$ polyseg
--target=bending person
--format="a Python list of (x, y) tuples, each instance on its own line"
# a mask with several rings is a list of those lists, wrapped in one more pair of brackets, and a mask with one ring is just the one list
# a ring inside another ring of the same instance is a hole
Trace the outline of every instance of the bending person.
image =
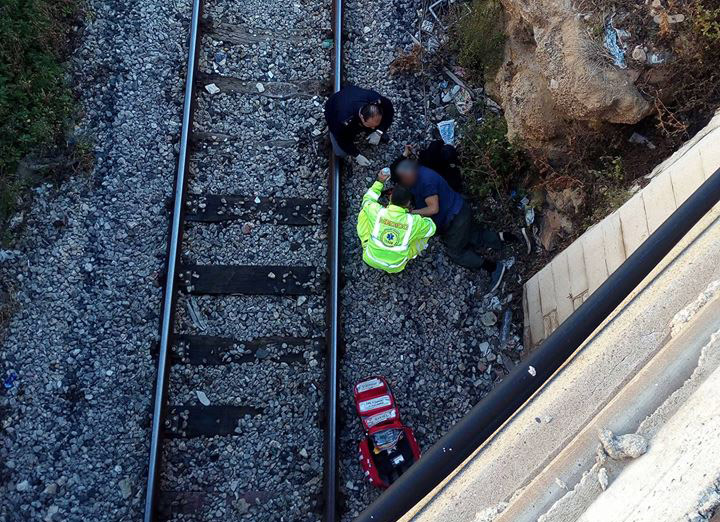
[(436, 226), (431, 218), (410, 214), (409, 209), (412, 198), (410, 191), (402, 187), (396, 187), (391, 195), (390, 204), (384, 208), (378, 201), (385, 182), (389, 177), (381, 171), (377, 179), (363, 197), (362, 208), (358, 217), (357, 232), (362, 243), (363, 259), (369, 266), (390, 273), (396, 273), (402, 271), (410, 260), (415, 258), (427, 247), (428, 239), (435, 234)]
[(354, 157), (360, 166), (370, 166), (370, 161), (361, 154), (354, 142), (355, 138), (361, 134), (367, 135), (367, 141), (373, 145), (378, 145), (380, 141), (387, 142), (387, 131), (392, 123), (394, 114), (393, 106), (389, 99), (372, 90), (364, 89), (356, 86), (348, 85), (332, 95), (325, 104), (324, 112), (334, 153), (340, 158)]
[(475, 270), (483, 269), (491, 275), (490, 293), (498, 288), (505, 272), (505, 264), (484, 258), (475, 249), (486, 248), (500, 249), (505, 241), (517, 241), (516, 237), (509, 233), (498, 233), (478, 224), (474, 219), (470, 207), (460, 194), (453, 190), (444, 178), (430, 168), (420, 165), (413, 159), (404, 159), (395, 166), (395, 171), (400, 184), (413, 194), (415, 208), (412, 212), (420, 216), (432, 218), (445, 244), (449, 258), (458, 265)]

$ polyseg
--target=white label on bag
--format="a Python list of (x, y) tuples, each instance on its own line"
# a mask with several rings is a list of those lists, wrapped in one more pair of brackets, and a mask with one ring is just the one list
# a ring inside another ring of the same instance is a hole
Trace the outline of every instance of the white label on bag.
[(397, 465), (396, 466), (403, 462), (404, 462), (405, 459), (404, 459), (403, 455), (399, 455), (395, 457), (392, 460), (393, 465)]
[(360, 383), (356, 386), (357, 393), (361, 393), (373, 389), (383, 387), (384, 385), (380, 379), (374, 378)]
[(372, 410), (383, 407), (390, 406), (391, 400), (389, 395), (386, 395), (360, 402), (359, 405), (360, 412), (364, 412)]
[(364, 419), (367, 426), (369, 428), (388, 420), (396, 418), (396, 409), (392, 408), (394, 409), (377, 414), (371, 416)]

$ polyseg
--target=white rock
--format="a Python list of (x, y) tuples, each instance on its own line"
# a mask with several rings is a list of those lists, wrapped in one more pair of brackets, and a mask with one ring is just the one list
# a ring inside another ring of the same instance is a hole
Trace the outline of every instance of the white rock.
[(598, 481), (603, 491), (607, 489), (609, 482), (609, 478), (608, 474), (607, 469), (603, 467), (598, 470), (598, 474), (597, 475)]
[(208, 406), (210, 405), (210, 401), (206, 395), (203, 391), (196, 390), (196, 395), (198, 399), (204, 406)]
[(529, 366), (528, 368), (528, 372), (532, 377), (536, 376), (536, 370), (533, 366)]
[(19, 492), (24, 492), (29, 490), (30, 488), (29, 482), (26, 480), (24, 480), (16, 484), (16, 490)]
[(131, 495), (132, 491), (131, 490), (130, 482), (128, 478), (126, 478), (119, 481), (118, 485), (123, 499), (128, 499)]
[(263, 84), (259, 82), (256, 84), (256, 88), (259, 93), (261, 93), (265, 91), (265, 88)]
[(54, 515), (58, 513), (59, 509), (56, 505), (51, 505), (48, 509), (47, 513), (44, 519), (45, 522), (52, 522)]
[(643, 63), (647, 61), (647, 53), (643, 47), (644, 46), (638, 45), (633, 49), (632, 56), (632, 58), (635, 60)]

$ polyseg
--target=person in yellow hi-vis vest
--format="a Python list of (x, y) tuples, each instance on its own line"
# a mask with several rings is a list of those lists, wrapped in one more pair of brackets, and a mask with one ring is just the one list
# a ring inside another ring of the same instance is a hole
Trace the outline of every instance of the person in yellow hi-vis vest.
[(389, 177), (389, 172), (380, 171), (377, 179), (363, 197), (362, 208), (358, 218), (357, 231), (363, 246), (363, 260), (370, 266), (391, 273), (397, 273), (404, 269), (408, 261), (416, 257), (426, 248), (428, 239), (436, 233), (436, 226), (431, 218), (409, 213), (412, 197), (411, 191), (401, 186), (396, 186), (393, 190), (389, 205), (385, 208), (378, 202), (384, 183)]

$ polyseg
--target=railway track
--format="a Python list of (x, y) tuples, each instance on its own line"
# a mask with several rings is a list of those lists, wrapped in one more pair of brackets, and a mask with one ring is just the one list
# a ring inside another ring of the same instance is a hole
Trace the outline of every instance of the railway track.
[[(323, 155), (323, 134), (306, 127), (304, 122), (322, 122), (324, 73), (332, 72), (334, 89), (339, 89), (341, 72), (342, 0), (280, 5), (264, 0), (239, 3), (222, 0), (193, 0), (177, 172), (173, 194), (159, 344), (156, 351), (157, 366), (144, 522), (160, 520), (234, 520), (246, 515), (255, 520), (317, 520), (321, 512), (324, 521), (337, 520), (337, 421), (339, 319), (339, 164)], [(306, 60), (326, 65), (315, 77), (297, 76)], [(326, 33), (319, 32), (313, 21), (326, 16)], [(281, 35), (274, 27), (288, 22), (293, 28)], [(332, 34), (334, 46), (319, 45)], [(280, 57), (288, 67), (277, 66)]]

